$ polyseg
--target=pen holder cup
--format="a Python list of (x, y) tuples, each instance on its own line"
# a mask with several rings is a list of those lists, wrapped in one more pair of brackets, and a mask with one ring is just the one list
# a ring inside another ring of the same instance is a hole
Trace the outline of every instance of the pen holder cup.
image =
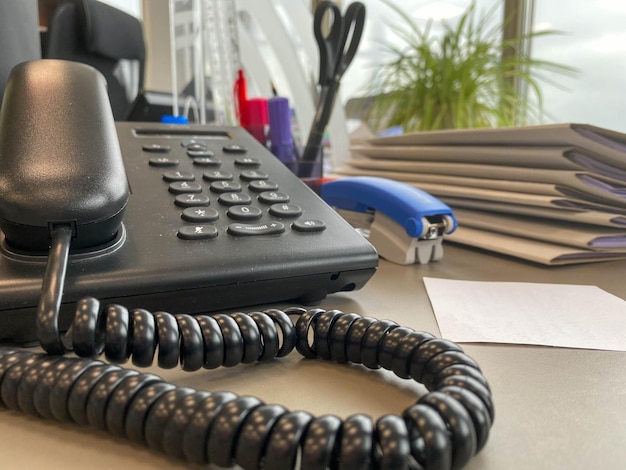
[(319, 189), (320, 183), (323, 177), (323, 161), (318, 157), (315, 161), (307, 162), (301, 161), (297, 162), (297, 167), (294, 171), (303, 182), (317, 193), (319, 193)]

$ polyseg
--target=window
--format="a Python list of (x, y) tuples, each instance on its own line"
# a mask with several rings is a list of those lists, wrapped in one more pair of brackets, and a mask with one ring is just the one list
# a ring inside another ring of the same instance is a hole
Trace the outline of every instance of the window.
[(549, 122), (577, 122), (590, 124), (626, 133), (626, 118), (624, 110), (626, 103), (625, 83), (626, 79), (626, 3), (621, 0), (569, 0), (565, 9), (562, 2), (539, 0), (535, 4), (534, 24), (536, 29), (557, 29), (566, 34), (538, 39), (532, 45), (532, 54), (538, 58), (555, 61), (575, 67), (579, 71), (575, 78), (550, 77), (561, 84), (564, 90), (553, 87), (546, 88), (544, 94), (544, 107), (548, 115)]
[[(544, 115), (542, 123), (579, 122), (626, 132), (626, 119), (624, 115), (624, 83), (626, 79), (626, 3), (621, 0), (569, 0), (564, 8), (564, 2), (544, 0), (519, 0), (525, 2), (529, 17), (526, 24), (535, 31), (556, 30), (563, 33), (536, 38), (528, 47), (533, 58), (547, 60), (578, 69), (573, 77), (555, 73), (541, 72), (545, 80), (541, 82)], [(391, 10), (379, 0), (361, 0), (367, 7), (368, 18), (359, 54), (344, 77), (342, 84), (342, 95), (343, 101), (366, 94), (368, 83), (374, 70), (384, 58), (383, 45), (391, 38), (390, 24), (395, 17)], [(470, 4), (470, 0), (421, 1), (417, 0), (393, 0), (417, 19), (418, 23), (425, 24), (426, 16), (446, 18), (446, 21), (454, 21), (455, 11), (460, 12)], [(493, 5), (495, 0), (476, 0), (478, 10), (484, 10)]]

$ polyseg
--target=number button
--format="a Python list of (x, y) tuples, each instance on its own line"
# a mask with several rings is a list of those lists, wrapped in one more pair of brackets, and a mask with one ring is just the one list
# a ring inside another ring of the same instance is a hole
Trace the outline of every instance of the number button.
[(250, 195), (233, 192), (230, 192), (219, 195), (218, 202), (223, 205), (227, 206), (242, 205), (246, 205), (251, 203), (251, 199)]
[(211, 191), (218, 193), (235, 192), (239, 192), (243, 189), (240, 184), (236, 182), (226, 181), (215, 181), (210, 184)]
[(194, 193), (198, 193), (202, 192), (202, 188), (199, 183), (184, 181), (174, 182), (169, 185), (169, 192), (175, 194)]
[(216, 170), (212, 171), (207, 171), (203, 173), (203, 179), (207, 181), (229, 181), (233, 179), (233, 175), (227, 172)]
[(241, 157), (236, 159), (235, 160), (235, 165), (245, 167), (255, 167), (260, 165), (260, 160), (256, 158), (248, 157)]
[(185, 181), (194, 181), (195, 177), (193, 173), (184, 171), (168, 171), (163, 174), (163, 180), (168, 182)]
[(281, 192), (271, 191), (265, 191), (260, 194), (258, 198), (261, 202), (270, 204), (279, 203), (284, 203), (289, 202), (290, 198), (287, 194)]
[(261, 171), (253, 170), (246, 170), (241, 172), (240, 177), (241, 179), (246, 181), (263, 180), (267, 180), (270, 176), (266, 173)]
[(278, 190), (278, 185), (272, 181), (260, 180), (250, 181), (249, 187), (250, 190), (257, 192), (270, 191), (274, 191)]
[(228, 209), (227, 214), (230, 218), (241, 220), (255, 220), (261, 218), (262, 212), (260, 208), (253, 206), (238, 205), (240, 206), (234, 206)]
[(181, 194), (176, 196), (174, 202), (176, 206), (185, 208), (197, 206), (208, 206), (210, 203), (209, 197), (203, 194), (198, 194), (189, 193), (185, 194)]

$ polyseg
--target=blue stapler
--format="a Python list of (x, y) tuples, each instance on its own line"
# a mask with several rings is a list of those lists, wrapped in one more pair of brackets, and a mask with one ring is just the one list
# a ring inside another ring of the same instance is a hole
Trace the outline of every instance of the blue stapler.
[(383, 258), (402, 265), (418, 263), (423, 264), (441, 259), (443, 255), (442, 241), (443, 235), (453, 232), (457, 226), (457, 222), (450, 208), (432, 195), (412, 186), (385, 178), (369, 177), (348, 177), (325, 183), (321, 187), (321, 197), (369, 240)]

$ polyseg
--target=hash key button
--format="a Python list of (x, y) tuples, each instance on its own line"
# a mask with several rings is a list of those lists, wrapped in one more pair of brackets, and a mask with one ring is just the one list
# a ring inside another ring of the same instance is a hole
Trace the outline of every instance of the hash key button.
[(279, 203), (271, 205), (269, 212), (273, 215), (277, 217), (291, 218), (300, 216), (303, 213), (300, 207), (294, 204), (288, 203)]

